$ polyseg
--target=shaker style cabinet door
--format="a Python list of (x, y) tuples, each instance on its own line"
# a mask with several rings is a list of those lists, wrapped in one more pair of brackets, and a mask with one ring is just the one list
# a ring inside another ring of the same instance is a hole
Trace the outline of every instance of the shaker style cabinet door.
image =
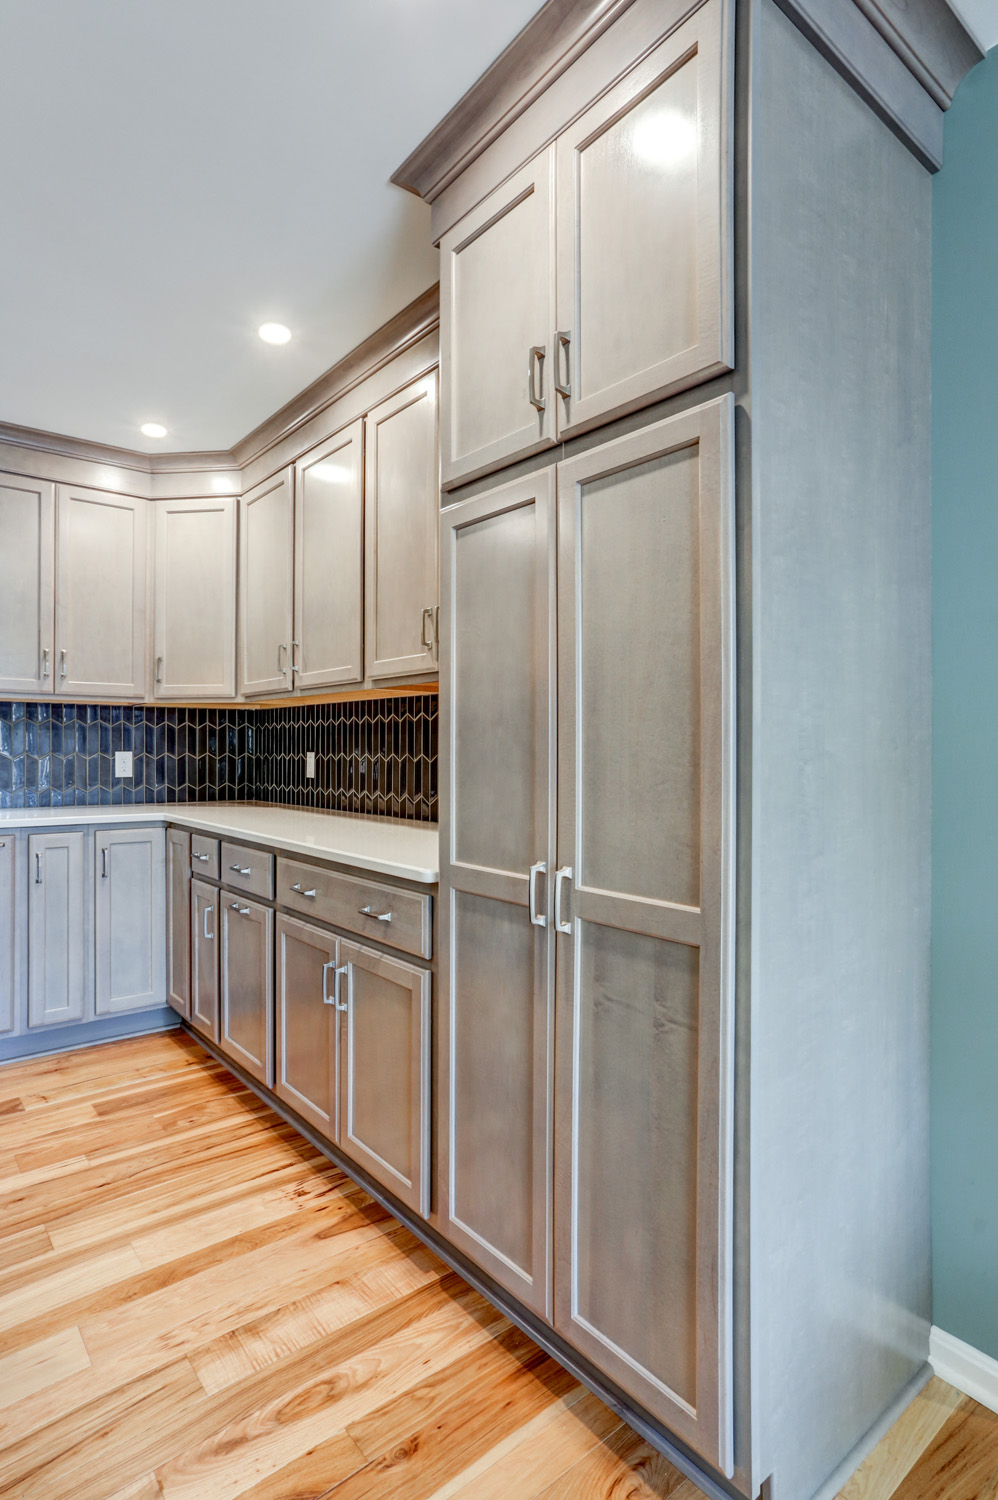
[(0, 695), (12, 696), (53, 691), (55, 622), (54, 609), (55, 522), (54, 486), (50, 482), (0, 474)]
[(98, 1017), (162, 1005), (165, 998), (165, 954), (162, 938), (165, 922), (165, 831), (161, 828), (100, 831), (95, 836), (95, 1011)]
[(248, 492), (240, 501), (239, 547), (240, 625), (240, 682), (242, 693), (249, 695), (290, 691), (292, 683), (291, 666), (293, 561), (293, 470), (288, 467)]
[(276, 1094), (331, 1141), (336, 1140), (337, 1036), (336, 988), (337, 938), (300, 921), (279, 915), (277, 922), (277, 999)]
[(295, 556), (293, 657), (295, 686), (309, 689), (363, 681), (364, 525), (363, 419), (360, 419), (297, 461), (295, 472)]
[(340, 939), (339, 950), (339, 983), (341, 1034), (339, 1040), (340, 1085), (338, 1142), (340, 1149), (411, 1209), (426, 1217), (430, 1209), (430, 1040), (431, 972)]
[(83, 702), (90, 697), (143, 697), (145, 690), (146, 521), (148, 502), (61, 484), (57, 486), (55, 690)]
[(727, 107), (732, 46), (722, 32), (722, 0), (709, 0), (571, 126), (557, 141), (557, 389), (559, 435), (567, 435), (707, 378), (732, 366), (731, 289), (731, 131)]
[(84, 1015), (87, 929), (85, 918), (84, 835), (83, 831), (36, 834), (29, 836), (28, 939), (28, 1026), (35, 1027), (81, 1021)]
[(273, 1035), (273, 911), (251, 900), (220, 891), (221, 919), (221, 1004), (218, 1041), (222, 1050), (256, 1080), (272, 1089), (274, 1081)]
[(190, 900), (191, 954), (191, 993), (190, 1016), (192, 1025), (216, 1044), (219, 1039), (219, 1007), (218, 910), (221, 893), (218, 889), (194, 878), (191, 882)]
[(191, 873), (190, 834), (181, 829), (168, 828), (166, 834), (166, 1002), (185, 1017), (190, 1016), (191, 976), (191, 953), (190, 900)]
[(366, 425), (366, 674), (375, 679), (435, 671), (438, 592), (438, 544), (439, 484), (437, 438), (437, 371), (433, 370), (369, 412)]
[(624, 1390), (724, 1472), (731, 1466), (731, 1367), (732, 893), (731, 822), (733, 815), (732, 403), (727, 397), (585, 453), (559, 467), (559, 865), (554, 878), (558, 1006), (556, 1328)]
[(230, 697), (235, 694), (236, 581), (236, 498), (155, 502), (154, 696), (163, 699), (188, 699)]
[(14, 1024), (14, 946), (15, 934), (14, 877), (15, 837), (11, 834), (0, 835), (0, 1033), (11, 1031)]
[(555, 360), (554, 207), (554, 146), (547, 148), (462, 219), (441, 241), (441, 462), (443, 483), (446, 487), (552, 445), (556, 439), (554, 387)]
[(450, 1238), (489, 1274), (542, 1316), (549, 1316), (551, 1209), (554, 948), (550, 920), (550, 853), (555, 847), (553, 782), (556, 651), (554, 602), (555, 534), (554, 470), (548, 469), (442, 511), (443, 643), (441, 670), (441, 890), (442, 896), (441, 1019), (443, 1027), (440, 1150), (441, 1212)]

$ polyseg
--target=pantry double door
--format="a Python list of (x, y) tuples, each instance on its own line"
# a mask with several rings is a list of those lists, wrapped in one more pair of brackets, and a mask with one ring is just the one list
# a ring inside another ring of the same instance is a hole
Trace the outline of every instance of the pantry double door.
[(731, 1062), (732, 499), (730, 398), (723, 398), (447, 508), (443, 513), (442, 793), (443, 1047), (441, 1211), (451, 1240), (637, 1401), (723, 1470), (731, 1458), (730, 1210)]

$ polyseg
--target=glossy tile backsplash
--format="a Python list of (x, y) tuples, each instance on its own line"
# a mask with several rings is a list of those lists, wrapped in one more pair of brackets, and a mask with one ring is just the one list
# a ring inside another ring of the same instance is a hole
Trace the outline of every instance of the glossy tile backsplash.
[[(184, 708), (0, 702), (0, 807), (108, 805), (186, 801), (261, 801), (436, 821), (437, 698), (427, 694), (361, 702), (309, 704), (287, 708)], [(114, 752), (133, 752), (133, 777), (124, 779), (113, 776)], [(307, 752), (315, 753), (315, 777), (305, 778)]]

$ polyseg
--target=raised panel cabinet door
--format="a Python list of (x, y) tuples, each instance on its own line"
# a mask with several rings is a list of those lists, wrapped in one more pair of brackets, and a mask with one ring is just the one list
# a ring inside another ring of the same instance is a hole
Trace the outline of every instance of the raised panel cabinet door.
[(217, 888), (195, 879), (191, 881), (190, 900), (191, 948), (191, 990), (190, 1019), (193, 1026), (216, 1044), (219, 1039), (219, 1002), (218, 911), (221, 892)]
[(54, 610), (55, 524), (54, 486), (50, 482), (0, 474), (0, 693), (7, 695), (48, 693), (53, 689), (55, 623)]
[(221, 922), (221, 1001), (218, 1042), (221, 1049), (248, 1073), (269, 1088), (274, 1086), (273, 911), (251, 900), (220, 890)]
[(727, 397), (587, 452), (559, 467), (559, 865), (554, 878), (554, 923), (557, 935), (556, 1328), (599, 1368), (719, 1469), (732, 1472), (731, 1242), (733, 1055), (733, 406)]
[(142, 697), (145, 690), (146, 610), (146, 501), (61, 484), (57, 486), (55, 691), (85, 701), (89, 696)]
[(360, 681), (364, 678), (363, 640), (364, 612), (364, 422), (359, 419), (296, 462), (295, 475), (294, 681), (297, 688), (313, 688)]
[(442, 511), (441, 805), (442, 1025), (439, 1151), (441, 1212), (450, 1238), (488, 1273), (541, 1315), (550, 1317), (554, 983), (554, 949), (550, 919), (550, 860), (555, 847), (554, 790), (556, 650), (554, 470), (548, 469)]
[(163, 828), (98, 831), (95, 840), (95, 1014), (110, 1015), (162, 1005), (166, 997), (164, 944), (166, 840)]
[(340, 939), (339, 978), (340, 1011), (339, 1066), (340, 1072), (338, 1138), (339, 1147), (407, 1206), (426, 1217), (430, 1210), (430, 1076), (431, 972)]
[(550, 146), (505, 182), (443, 237), (440, 247), (441, 291), (441, 477), (445, 488), (552, 445), (556, 439), (554, 320), (555, 316), (554, 147)]
[(14, 1023), (14, 947), (15, 933), (14, 876), (15, 836), (8, 834), (0, 836), (0, 1033), (12, 1031)]
[(191, 910), (190, 901), (191, 875), (190, 834), (182, 829), (168, 828), (166, 834), (166, 1002), (185, 1017), (191, 1016)]
[(160, 501), (155, 504), (154, 696), (164, 699), (232, 697), (236, 689), (236, 523), (238, 502), (233, 496), (219, 499)]
[(83, 1020), (87, 961), (86, 946), (88, 928), (85, 919), (84, 832), (77, 831), (30, 835), (28, 843), (28, 1023), (30, 1027), (63, 1024)]
[(438, 560), (439, 484), (437, 440), (437, 371), (432, 370), (368, 413), (366, 425), (365, 547), (366, 555), (366, 670), (371, 678), (395, 677), (434, 671), (436, 664), (436, 628), (438, 597)]
[(277, 920), (276, 955), (276, 1094), (331, 1141), (336, 1139), (337, 1040), (336, 997), (337, 938), (300, 921), (280, 915)]
[(240, 684), (242, 693), (250, 695), (289, 691), (292, 684), (291, 661), (293, 568), (293, 469), (288, 466), (244, 495), (240, 501), (239, 530), (239, 555)]
[(733, 365), (731, 249), (732, 146), (731, 113), (733, 42), (723, 0), (708, 0), (557, 139), (558, 432), (562, 437), (704, 380)]

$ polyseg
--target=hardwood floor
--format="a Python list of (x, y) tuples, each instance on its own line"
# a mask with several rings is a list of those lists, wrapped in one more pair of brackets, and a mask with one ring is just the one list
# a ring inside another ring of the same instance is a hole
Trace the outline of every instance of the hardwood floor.
[[(0, 1496), (12, 1500), (506, 1500), (695, 1500), (699, 1491), (184, 1034), (176, 1032), (0, 1068)], [(998, 1418), (934, 1380), (842, 1493), (848, 1500), (998, 1500)]]

